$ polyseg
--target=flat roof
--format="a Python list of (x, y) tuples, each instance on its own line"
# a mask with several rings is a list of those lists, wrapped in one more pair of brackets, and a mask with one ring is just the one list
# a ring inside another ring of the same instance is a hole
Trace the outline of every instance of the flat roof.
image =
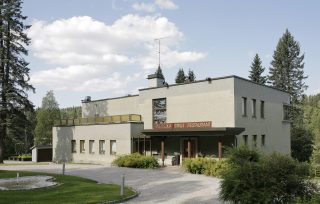
[(244, 131), (245, 129), (246, 128), (238, 127), (216, 127), (212, 128), (187, 128), (167, 129), (145, 129), (140, 132), (148, 136), (199, 136), (218, 136), (233, 135), (237, 135)]
[(259, 85), (262, 86), (276, 90), (281, 92), (288, 93), (290, 92), (285, 91), (275, 87), (263, 84), (260, 84), (245, 78), (234, 75), (227, 75), (229, 76), (225, 76), (213, 78), (209, 77), (203, 80), (200, 80), (188, 83), (183, 83), (173, 84), (166, 86), (156, 87), (152, 87), (139, 89), (139, 91), (150, 90), (152, 89), (165, 88), (184, 85), (190, 84), (199, 83), (211, 80), (211, 81), (215, 80), (219, 80), (231, 78), (235, 78), (249, 82), (253, 84)]
[[(234, 75), (227, 75), (229, 76), (225, 76), (213, 78), (209, 78), (209, 77), (203, 80), (193, 81), (195, 82), (185, 83), (173, 84), (166, 86), (156, 87), (152, 87), (139, 89), (139, 91), (150, 90), (155, 89), (172, 87), (198, 83), (205, 82), (211, 80), (211, 81), (215, 80), (219, 80), (231, 78), (235, 78), (246, 81), (251, 83), (269, 88), (285, 93), (289, 94), (289, 92), (285, 91), (275, 87), (263, 84), (261, 84), (257, 83), (245, 78)], [(130, 95), (129, 93), (129, 95), (117, 97), (108, 98), (95, 100), (87, 101), (82, 100), (81, 102), (83, 103), (98, 102), (98, 101), (111, 100), (119, 99), (131, 97), (136, 97), (140, 95), (138, 94)]]

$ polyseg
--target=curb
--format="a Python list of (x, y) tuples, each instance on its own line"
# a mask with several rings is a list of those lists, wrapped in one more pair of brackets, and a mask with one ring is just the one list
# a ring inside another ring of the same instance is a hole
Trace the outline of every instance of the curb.
[(135, 192), (135, 194), (128, 197), (127, 197), (117, 200), (102, 202), (104, 204), (115, 204), (125, 202), (132, 199), (137, 197), (137, 196), (141, 193), (133, 189), (130, 189)]

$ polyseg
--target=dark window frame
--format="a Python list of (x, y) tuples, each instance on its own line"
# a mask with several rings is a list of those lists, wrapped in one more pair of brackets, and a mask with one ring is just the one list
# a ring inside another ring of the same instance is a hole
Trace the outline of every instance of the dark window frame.
[(105, 148), (106, 147), (105, 144), (106, 143), (105, 140), (99, 140), (99, 154), (105, 154), (105, 151), (107, 150), (100, 148), (103, 146), (101, 145), (103, 141), (104, 147)]
[(71, 151), (72, 153), (76, 153), (77, 152), (76, 147), (76, 140), (71, 140)]
[(80, 153), (85, 153), (85, 140), (80, 140)]
[(248, 146), (248, 135), (243, 135), (243, 139), (245, 147), (246, 146)]
[(256, 118), (256, 114), (257, 116), (256, 111), (257, 113), (256, 108), (256, 99), (252, 99), (252, 117), (255, 118)]
[[(95, 140), (89, 140), (89, 154), (94, 154), (95, 153), (94, 150), (94, 144)], [(92, 145), (91, 147), (91, 143), (92, 141)]]
[(117, 141), (115, 140), (110, 140), (110, 155), (116, 155), (117, 154), (117, 150), (116, 149), (114, 153), (112, 150), (112, 143), (114, 142), (117, 147)]
[(242, 115), (243, 117), (247, 117), (247, 97), (242, 97), (241, 106), (242, 104), (241, 110), (242, 108)]
[(260, 117), (264, 119), (265, 117), (265, 101), (261, 100), (260, 103)]
[(265, 136), (267, 135), (264, 134), (262, 135), (261, 136), (261, 147), (264, 147), (265, 145)]
[[(165, 98), (156, 98), (158, 99), (153, 99), (152, 102), (152, 120), (153, 126), (156, 124), (161, 124), (166, 123), (167, 117), (167, 99)], [(157, 121), (155, 117), (155, 112), (157, 111), (161, 111), (165, 112), (164, 117), (164, 118), (163, 122), (155, 122)], [(164, 100), (165, 107), (163, 108), (159, 108), (155, 106), (156, 101), (162, 101), (160, 100)]]

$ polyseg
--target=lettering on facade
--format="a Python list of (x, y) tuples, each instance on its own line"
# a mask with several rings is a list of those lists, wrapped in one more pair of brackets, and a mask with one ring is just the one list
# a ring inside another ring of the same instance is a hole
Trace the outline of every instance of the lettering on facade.
[(212, 126), (212, 122), (210, 121), (202, 121), (200, 122), (192, 122), (174, 123), (168, 123), (158, 124), (154, 124), (154, 129), (182, 129), (199, 128), (211, 128)]

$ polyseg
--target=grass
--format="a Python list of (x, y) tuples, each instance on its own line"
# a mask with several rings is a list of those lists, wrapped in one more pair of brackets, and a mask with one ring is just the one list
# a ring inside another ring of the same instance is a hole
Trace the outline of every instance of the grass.
[[(16, 171), (4, 171), (0, 170), (0, 178), (9, 178), (16, 177), (17, 172), (19, 172), (20, 176), (25, 176), (44, 175), (53, 176), (60, 185), (57, 186), (31, 190), (5, 191), (0, 191), (0, 203), (13, 203), (17, 204), (22, 203), (24, 204), (29, 203), (44, 203), (49, 204), (58, 203), (62, 203), (66, 204), (70, 203), (98, 203), (121, 199), (120, 192), (120, 186), (113, 184), (99, 184), (95, 181), (79, 177), (73, 176), (54, 174), (36, 172)], [(125, 190), (125, 194), (123, 198), (131, 196), (136, 193), (126, 186)]]
[(14, 161), (11, 163), (6, 163), (0, 164), (0, 166), (12, 166), (27, 165), (48, 165), (51, 163), (47, 162), (29, 162), (29, 161), (24, 163), (23, 161), (18, 162), (14, 163)]

